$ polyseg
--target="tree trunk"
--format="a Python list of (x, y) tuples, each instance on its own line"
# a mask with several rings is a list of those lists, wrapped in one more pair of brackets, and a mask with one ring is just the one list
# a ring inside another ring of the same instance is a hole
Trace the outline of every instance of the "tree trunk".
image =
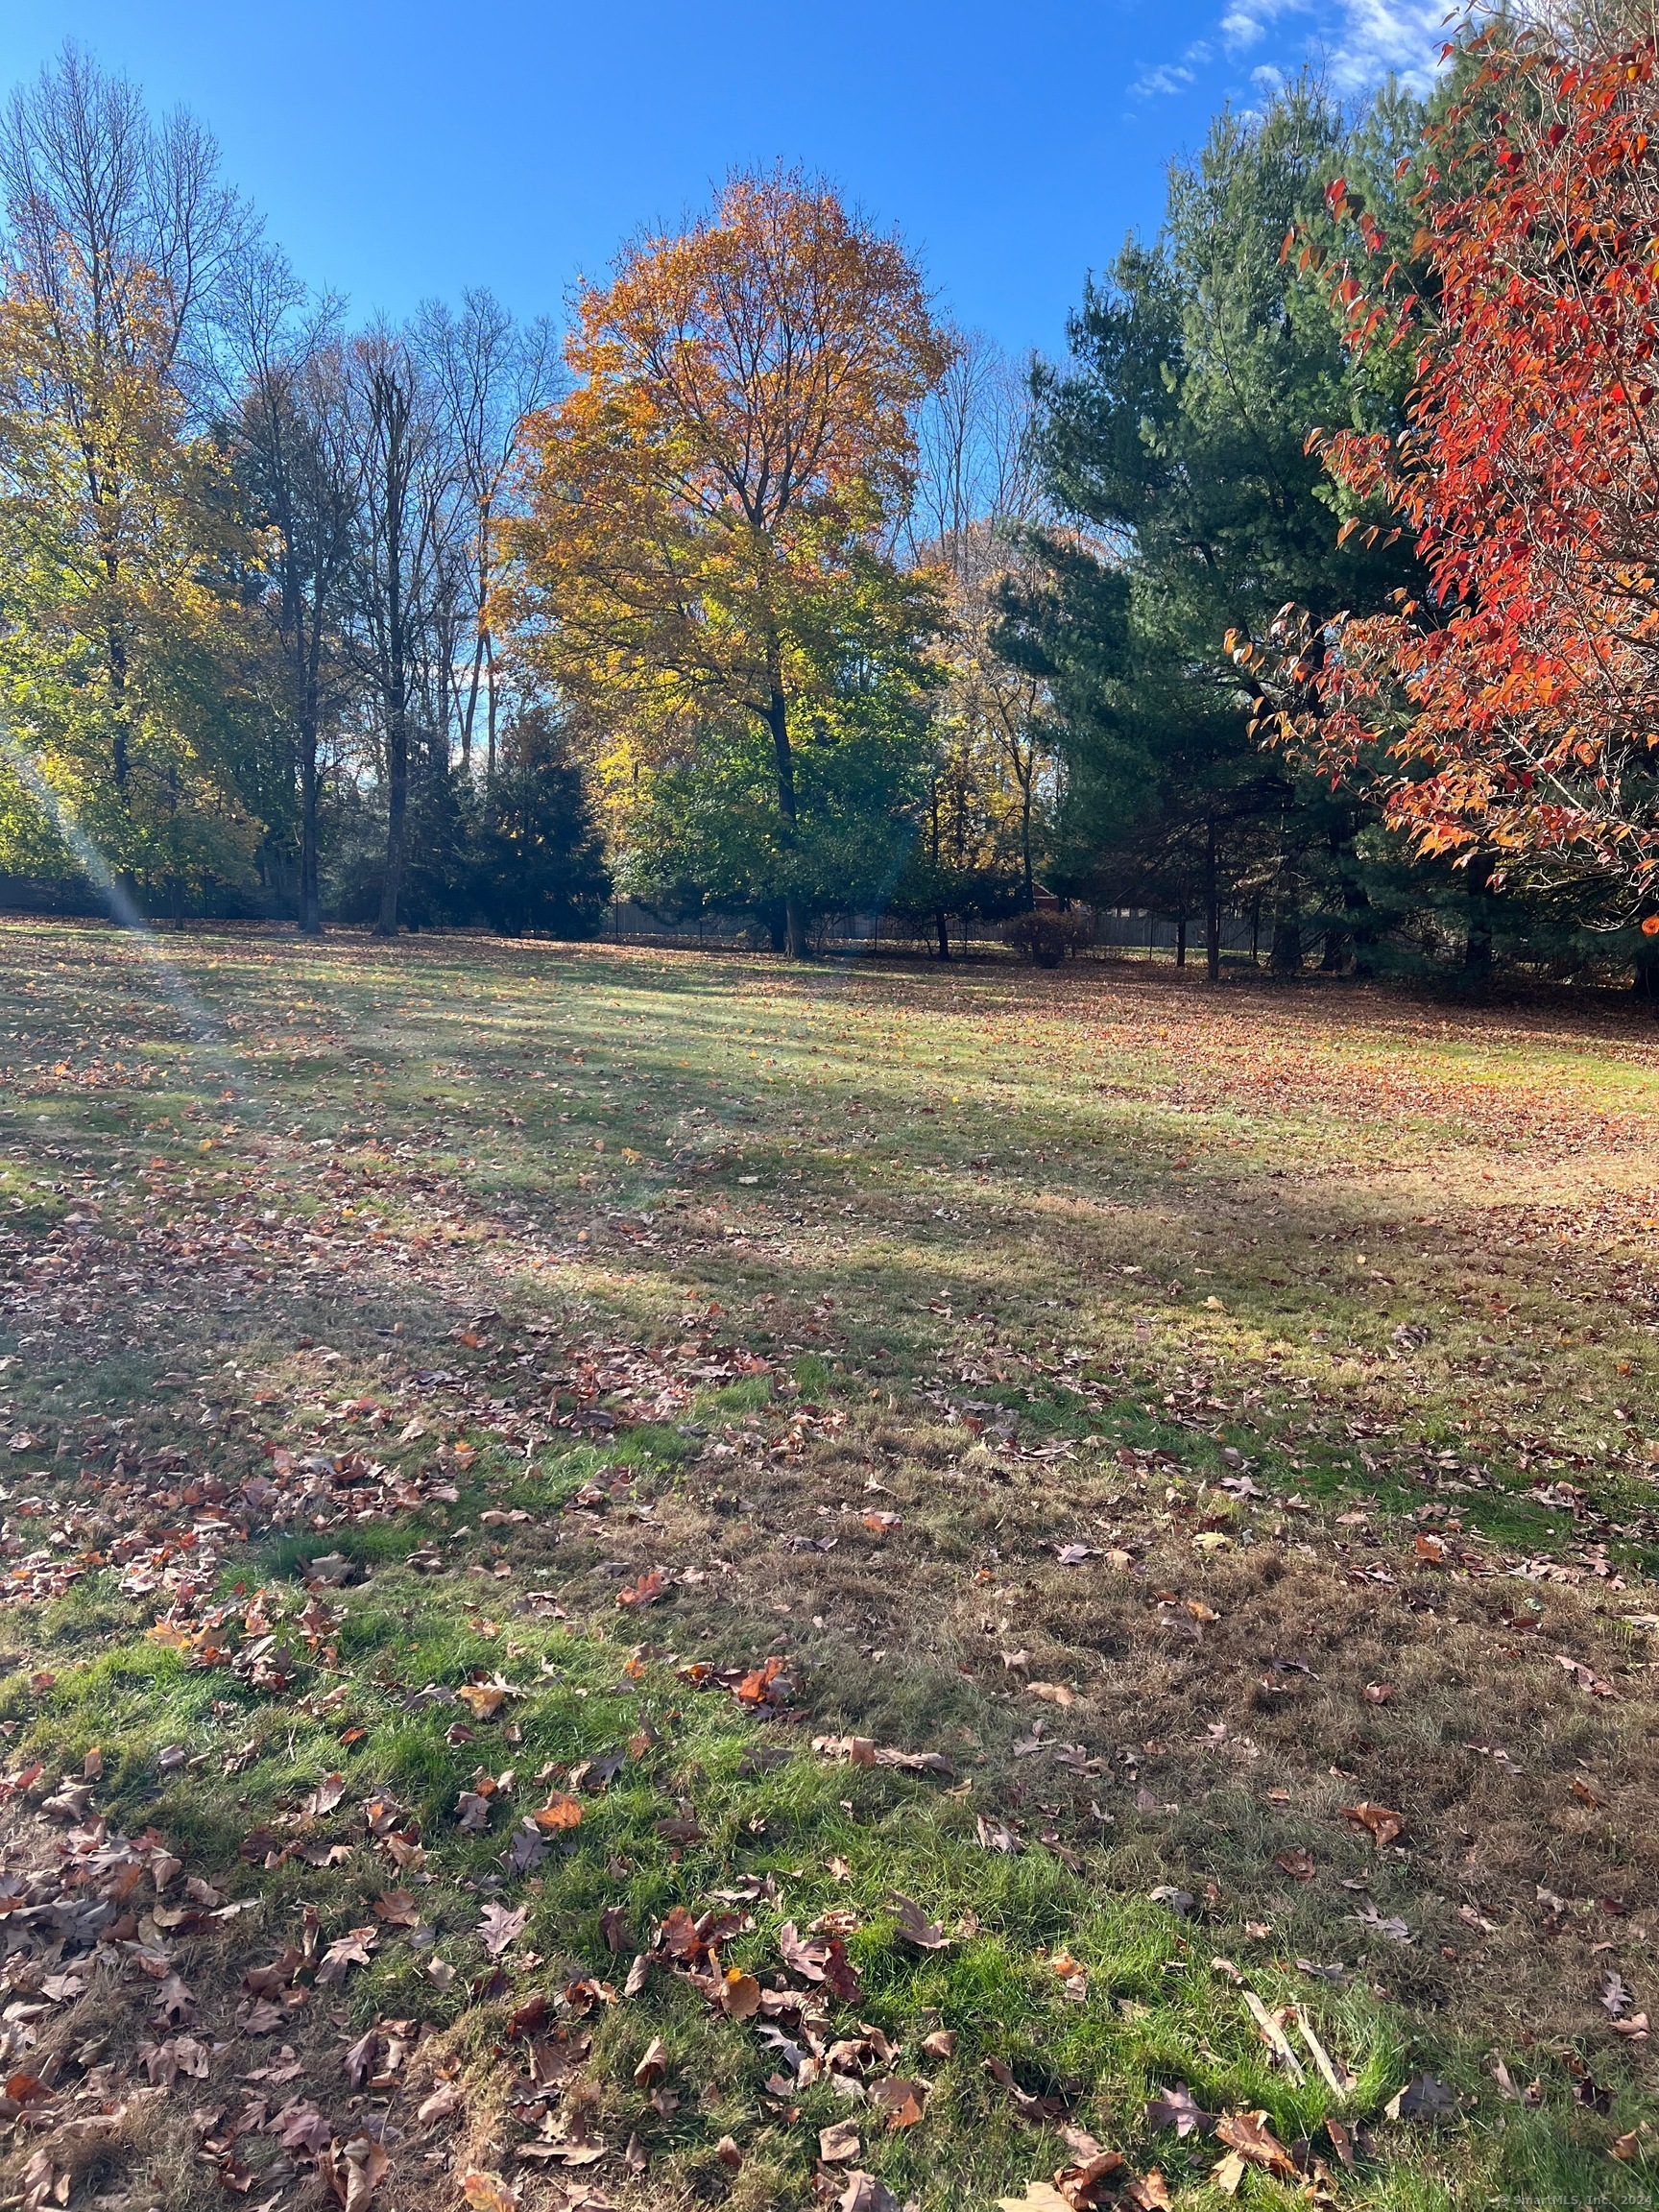
[(1490, 869), (1484, 861), (1476, 861), (1469, 869), (1471, 899), (1463, 963), (1466, 975), (1477, 981), (1484, 980), (1491, 973), (1494, 951), (1490, 919), (1484, 902), (1490, 880)]
[(1188, 939), (1188, 917), (1184, 911), (1177, 916), (1176, 963), (1178, 969), (1184, 970), (1187, 964)]
[[(380, 911), (375, 929), (376, 936), (389, 937), (397, 934), (402, 875), (404, 869), (408, 786), (408, 734), (406, 707), (396, 687), (387, 731), (388, 786), (388, 818), (386, 858)], [(400, 677), (394, 676), (395, 687)]]
[[(773, 741), (780, 813), (785, 849), (792, 854), (796, 845), (797, 806), (786, 697), (775, 653), (765, 718)], [(803, 959), (806, 956), (805, 911), (797, 890), (792, 886), (786, 890), (784, 907), (784, 949), (788, 958)]]
[(387, 531), (384, 556), (386, 578), (388, 830), (381, 904), (374, 934), (389, 938), (397, 933), (404, 860), (408, 785), (408, 687), (401, 556), (401, 531), (397, 497), (387, 498)]
[(301, 934), (322, 934), (319, 881), (318, 770), (319, 678), (321, 644), (321, 619), (315, 624), (304, 671), (304, 691), (301, 706), (300, 753), (301, 785), (301, 845), (298, 923)]
[(1220, 919), (1218, 888), (1216, 838), (1214, 822), (1208, 825), (1205, 864), (1205, 902), (1207, 979), (1212, 984), (1218, 982), (1220, 964)]
[(1282, 874), (1275, 900), (1273, 937), (1269, 958), (1269, 972), (1278, 974), (1296, 974), (1301, 973), (1304, 952), (1300, 905), (1300, 885), (1297, 878), (1286, 869)]
[(942, 961), (949, 961), (950, 954), (947, 914), (941, 909), (936, 914), (938, 955)]

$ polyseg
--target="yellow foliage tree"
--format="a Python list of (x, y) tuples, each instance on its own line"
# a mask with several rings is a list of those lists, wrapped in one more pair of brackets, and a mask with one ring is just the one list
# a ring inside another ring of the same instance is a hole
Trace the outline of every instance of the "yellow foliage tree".
[[(584, 289), (567, 356), (576, 385), (561, 405), (533, 419), (526, 441), (527, 517), (507, 527), (515, 566), (507, 596), (521, 650), (605, 735), (612, 773), (694, 750), (702, 729), (761, 726), (770, 749), (778, 843), (785, 854), (797, 840), (800, 724), (849, 637), (914, 637), (917, 593), (878, 551), (912, 487), (914, 413), (949, 359), (918, 275), (900, 244), (846, 211), (827, 184), (779, 171), (730, 177), (709, 213), (679, 237), (643, 237), (625, 250), (609, 285)], [(805, 905), (783, 869), (787, 949), (805, 950)]]

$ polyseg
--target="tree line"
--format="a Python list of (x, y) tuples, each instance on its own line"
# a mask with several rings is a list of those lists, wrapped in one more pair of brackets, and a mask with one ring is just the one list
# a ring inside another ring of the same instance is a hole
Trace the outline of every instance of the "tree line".
[(0, 129), (0, 868), (60, 875), (82, 836), (156, 913), (257, 895), (298, 923), (584, 931), (614, 893), (672, 919), (717, 907), (799, 956), (826, 916), (894, 913), (949, 957), (954, 930), (1061, 900), (1159, 912), (1220, 972), (1225, 918), (1250, 914), (1273, 967), (1365, 973), (1440, 965), (1650, 974), (1656, 831), (1646, 676), (1659, 621), (1651, 597), (1649, 35), (1613, 4), (1550, 25), (1466, 27), (1431, 102), (1389, 86), (1356, 113), (1309, 78), (1214, 124), (1196, 157), (1171, 165), (1165, 224), (1088, 282), (1061, 363), (1020, 364), (945, 324), (905, 247), (799, 172), (736, 173), (681, 232), (630, 239), (605, 281), (576, 288), (565, 329), (516, 322), (486, 292), (363, 326), (298, 279), (189, 118), (152, 119), (135, 89), (74, 51), (12, 97)]

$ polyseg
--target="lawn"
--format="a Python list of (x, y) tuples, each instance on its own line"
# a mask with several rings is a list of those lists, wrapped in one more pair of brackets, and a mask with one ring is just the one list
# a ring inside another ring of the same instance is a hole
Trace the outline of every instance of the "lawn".
[(4, 1771), (9, 2202), (148, 2207), (848, 2206), (1338, 2204), (1398, 2212), (1513, 2200), (1646, 2204), (1659, 2165), (1652, 2067), (1659, 1427), (1654, 1382), (1659, 1073), (1653, 1028), (1612, 1000), (1477, 1009), (1353, 986), (1203, 980), (1162, 966), (816, 966), (613, 948), (191, 931), (160, 950), (93, 926), (0, 926)]

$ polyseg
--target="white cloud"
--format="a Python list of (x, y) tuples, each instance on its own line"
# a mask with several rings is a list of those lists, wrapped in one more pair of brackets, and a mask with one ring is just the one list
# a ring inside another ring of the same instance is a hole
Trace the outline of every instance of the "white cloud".
[(1195, 82), (1192, 69), (1174, 64), (1163, 64), (1144, 72), (1130, 87), (1131, 95), (1138, 98), (1159, 95), (1174, 95)]
[(1239, 53), (1260, 42), (1271, 25), (1283, 14), (1307, 12), (1310, 0), (1236, 0), (1221, 18), (1218, 27), (1228, 53)]
[(1257, 16), (1236, 8), (1223, 16), (1218, 27), (1224, 41), (1230, 52), (1238, 51), (1256, 43), (1265, 35), (1265, 26)]
[(1446, 0), (1342, 0), (1343, 25), (1331, 43), (1330, 68), (1333, 84), (1339, 92), (1366, 89), (1392, 72), (1419, 91), (1427, 91), (1440, 66), (1440, 56), (1449, 36)]
[[(1298, 42), (1304, 54), (1320, 61), (1333, 89), (1344, 95), (1369, 90), (1392, 73), (1419, 93), (1428, 90), (1437, 73), (1448, 34), (1447, 0), (1232, 0), (1216, 23), (1220, 45), (1228, 57), (1239, 57), (1262, 43), (1284, 16), (1311, 17)], [(1129, 88), (1132, 99), (1181, 95), (1197, 82), (1196, 72), (1216, 60), (1216, 48), (1206, 39), (1190, 45), (1180, 60), (1146, 67)], [(1293, 51), (1278, 64), (1261, 64), (1250, 70), (1251, 82), (1264, 98), (1271, 98), (1294, 64)]]

